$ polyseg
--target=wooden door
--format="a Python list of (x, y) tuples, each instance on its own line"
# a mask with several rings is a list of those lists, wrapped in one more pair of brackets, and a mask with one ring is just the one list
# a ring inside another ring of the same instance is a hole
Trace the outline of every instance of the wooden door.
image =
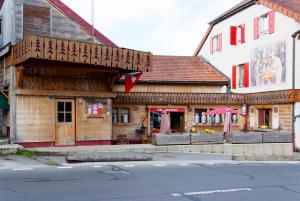
[(74, 113), (75, 115), (74, 108), (74, 100), (69, 100), (65, 99), (67, 100), (57, 100), (56, 103), (56, 133), (55, 144), (56, 146), (60, 146), (75, 145), (75, 120)]

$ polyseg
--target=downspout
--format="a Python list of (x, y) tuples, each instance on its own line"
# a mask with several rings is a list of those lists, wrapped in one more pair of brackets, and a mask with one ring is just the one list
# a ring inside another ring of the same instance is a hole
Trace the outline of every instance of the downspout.
[[(292, 63), (293, 67), (292, 68), (292, 90), (295, 90), (295, 66), (296, 60), (295, 56), (296, 46), (296, 37), (300, 32), (300, 30), (299, 30), (292, 34), (293, 42), (293, 53), (292, 58), (293, 56)], [(293, 149), (294, 153), (296, 151), (295, 142), (295, 124), (296, 120), (299, 116), (300, 115), (295, 116), (295, 102), (293, 102), (292, 105), (292, 128), (293, 144)]]

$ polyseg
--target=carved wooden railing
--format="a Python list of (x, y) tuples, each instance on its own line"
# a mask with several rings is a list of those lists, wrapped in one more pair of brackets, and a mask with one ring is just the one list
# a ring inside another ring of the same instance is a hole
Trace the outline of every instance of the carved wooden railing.
[(124, 95), (126, 93), (118, 92), (114, 101), (114, 103), (126, 103), (131, 104), (129, 103), (152, 104), (207, 104), (233, 104), (239, 105), (243, 103), (243, 95), (239, 94), (228, 94), (206, 93), (191, 93), (193, 94), (184, 93), (131, 93), (128, 95)]
[(35, 36), (30, 36), (19, 42), (12, 48), (11, 63), (13, 65), (17, 65), (22, 63), (29, 59), (41, 59), (45, 60), (75, 63), (116, 68), (132, 71), (138, 70), (146, 72), (151, 71), (152, 61), (152, 54), (148, 52), (144, 52), (122, 48), (114, 48), (94, 43), (84, 42), (47, 37)]
[(122, 92), (117, 92), (115, 97), (114, 103), (122, 103), (129, 104), (133, 103), (140, 104), (208, 104), (217, 105), (221, 104), (238, 105), (244, 104), (244, 103), (253, 105), (262, 104), (268, 105), (269, 104), (285, 104), (295, 102), (300, 102), (300, 90), (284, 90), (280, 91), (276, 91), (247, 94), (218, 93), (191, 93), (193, 94), (185, 93), (148, 93), (144, 92), (142, 93), (138, 92), (127, 95)]

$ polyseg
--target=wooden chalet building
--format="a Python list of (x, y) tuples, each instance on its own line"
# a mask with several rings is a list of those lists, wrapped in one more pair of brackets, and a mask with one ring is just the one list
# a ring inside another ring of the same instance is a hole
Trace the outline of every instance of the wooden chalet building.
[[(153, 61), (152, 71), (143, 73), (142, 77), (132, 91), (127, 97), (124, 93), (124, 84), (122, 80), (116, 83), (114, 90), (116, 97), (114, 101), (112, 112), (113, 116), (113, 139), (116, 140), (118, 135), (126, 135), (130, 142), (140, 142), (142, 133), (142, 138), (147, 140), (146, 133), (149, 137), (154, 133), (158, 133), (160, 128), (160, 119), (162, 111), (168, 111), (171, 122), (171, 132), (178, 133), (190, 132), (193, 128), (197, 131), (202, 131), (205, 129), (211, 129), (222, 132), (223, 128), (223, 116), (219, 115), (210, 116), (202, 119), (202, 113), (221, 106), (231, 107), (241, 110), (243, 101), (243, 97), (237, 94), (232, 95), (227, 93), (229, 79), (205, 61), (195, 56), (160, 56), (154, 55)], [(245, 118), (241, 115), (234, 117), (234, 123), (233, 130), (238, 131), (243, 129)], [(146, 127), (145, 132), (140, 131), (142, 127)], [(124, 115), (129, 116), (124, 123)]]
[[(194, 56), (187, 57), (175, 56), (154, 56), (150, 53), (120, 48), (84, 20), (72, 10), (59, 0), (0, 0), (0, 85), (1, 89), (0, 98), (0, 122), (3, 133), (10, 137), (11, 142), (20, 144), (26, 147), (47, 146), (64, 146), (114, 144), (121, 139), (125, 142), (134, 143), (146, 143), (153, 133), (159, 132), (160, 124), (160, 114), (162, 110), (167, 110), (170, 116), (172, 132), (189, 132), (193, 130), (201, 131), (207, 128), (219, 131), (223, 130), (223, 117), (219, 115), (204, 116), (202, 113), (220, 106), (232, 107), (241, 111), (239, 115), (233, 116), (235, 131), (249, 130), (260, 112), (256, 108), (266, 109), (271, 108), (269, 118), (283, 119), (282, 128), (288, 130), (292, 127), (289, 118), (294, 103), (299, 97), (299, 92), (288, 87), (266, 92), (263, 87), (259, 90), (248, 93), (244, 89), (229, 92), (231, 74), (224, 70), (218, 61), (237, 63), (229, 57), (220, 57), (221, 51), (213, 55), (206, 51), (208, 39), (215, 30), (211, 27)], [(141, 79), (129, 95), (125, 95), (123, 75), (133, 71), (144, 71)], [(242, 110), (246, 105), (255, 110), (249, 114)], [(225, 33), (225, 28), (223, 43), (228, 42)], [(224, 44), (223, 52), (228, 51)], [(93, 31), (95, 38), (91, 37)], [(201, 55), (206, 57), (197, 57)]]
[[(3, 132), (10, 137), (11, 142), (20, 144), (26, 147), (41, 146), (63, 146), (101, 144), (112, 144), (112, 106), (114, 97), (113, 88), (115, 82), (124, 74), (135, 70), (147, 72), (151, 70), (152, 55), (150, 53), (120, 48), (98, 31), (93, 30), (92, 26), (59, 0), (1, 0), (0, 20), (1, 24), (0, 42), (1, 74), (0, 78), (1, 90), (1, 106), (3, 114)], [(91, 39), (94, 31), (95, 41)]]
[(247, 130), (255, 130), (266, 126), (271, 129), (294, 132), (296, 139), (296, 146), (300, 149), (300, 119), (298, 118), (300, 114), (300, 99), (299, 95), (300, 83), (300, 0), (244, 0), (236, 6), (217, 17), (209, 23), (210, 26), (205, 35), (202, 39), (194, 55), (205, 59), (230, 78), (231, 84), (231, 92), (235, 94), (244, 94), (245, 102), (248, 108), (247, 113)]

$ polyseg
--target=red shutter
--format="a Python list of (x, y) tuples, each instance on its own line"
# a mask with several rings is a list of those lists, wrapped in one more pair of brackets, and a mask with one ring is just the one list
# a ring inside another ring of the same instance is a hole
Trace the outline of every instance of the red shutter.
[(220, 53), (222, 50), (222, 34), (221, 32), (218, 36), (218, 49)]
[(210, 52), (212, 55), (214, 51), (213, 48), (213, 37), (211, 37), (210, 42)]
[(233, 66), (232, 69), (232, 89), (236, 89), (236, 66)]
[(270, 11), (269, 14), (269, 34), (270, 34), (274, 33), (275, 23), (275, 11)]
[(257, 17), (255, 18), (254, 19), (254, 39), (258, 39), (259, 35), (259, 18)]
[(241, 25), (241, 42), (242, 44), (245, 43), (245, 24)]
[(231, 26), (230, 29), (230, 44), (233, 45), (237, 45), (237, 27), (235, 26)]
[(244, 66), (244, 86), (245, 88), (249, 87), (249, 63), (245, 63)]

